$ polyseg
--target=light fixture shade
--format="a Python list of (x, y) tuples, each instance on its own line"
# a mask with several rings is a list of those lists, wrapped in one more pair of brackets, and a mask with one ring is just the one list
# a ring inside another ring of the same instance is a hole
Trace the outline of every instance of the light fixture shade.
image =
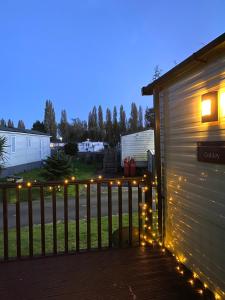
[(201, 103), (201, 110), (202, 122), (209, 122), (218, 121), (218, 95), (217, 91), (215, 91), (213, 92), (207, 93), (203, 95), (202, 94)]

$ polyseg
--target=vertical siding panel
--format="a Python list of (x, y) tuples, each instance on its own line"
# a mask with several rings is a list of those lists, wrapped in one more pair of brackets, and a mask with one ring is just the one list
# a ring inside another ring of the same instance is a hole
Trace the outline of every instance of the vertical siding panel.
[(225, 165), (221, 165), (197, 162), (197, 141), (208, 141), (225, 140), (225, 118), (220, 118), (220, 122), (213, 124), (201, 123), (201, 94), (216, 90), (225, 92), (225, 58), (221, 58), (188, 75), (160, 93), (161, 129), (161, 153), (163, 176), (163, 191), (166, 201), (166, 244), (177, 255), (184, 259), (188, 267), (199, 274), (200, 278), (214, 290), (219, 289), (225, 291), (225, 200)]

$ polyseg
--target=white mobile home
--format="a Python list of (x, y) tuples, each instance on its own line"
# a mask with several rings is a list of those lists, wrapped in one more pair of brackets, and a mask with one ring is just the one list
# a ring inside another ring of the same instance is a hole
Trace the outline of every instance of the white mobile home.
[(80, 143), (78, 143), (78, 151), (81, 152), (98, 152), (103, 151), (106, 145), (106, 143), (102, 142), (95, 142), (88, 140)]
[(124, 164), (124, 159), (129, 157), (134, 159), (136, 163), (137, 167), (147, 167), (148, 162), (147, 159), (147, 151), (154, 151), (154, 130), (151, 129), (147, 130), (122, 136), (121, 137), (121, 165), (123, 168)]
[(224, 34), (197, 52), (152, 83), (142, 89), (143, 95), (153, 95), (156, 114), (156, 130), (155, 134), (156, 146), (156, 165), (158, 180), (159, 209), (162, 214), (159, 225), (166, 247), (170, 250), (190, 269), (217, 295), (217, 299), (225, 299), (225, 34)]
[(41, 162), (45, 158), (50, 155), (50, 136), (40, 132), (28, 130), (24, 130), (13, 128), (0, 128), (0, 136), (5, 137), (7, 142), (5, 160), (0, 163), (4, 165), (4, 169), (1, 176), (11, 175), (15, 173), (40, 166)]

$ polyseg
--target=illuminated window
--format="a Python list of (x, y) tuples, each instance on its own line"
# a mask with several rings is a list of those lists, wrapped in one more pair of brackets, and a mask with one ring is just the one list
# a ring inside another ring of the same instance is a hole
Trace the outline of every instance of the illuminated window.
[(13, 136), (11, 138), (11, 152), (14, 153), (15, 153), (16, 149), (16, 138), (17, 137)]
[(208, 122), (217, 121), (218, 119), (218, 101), (217, 92), (212, 92), (202, 95), (201, 103), (202, 105), (201, 110), (202, 122)]

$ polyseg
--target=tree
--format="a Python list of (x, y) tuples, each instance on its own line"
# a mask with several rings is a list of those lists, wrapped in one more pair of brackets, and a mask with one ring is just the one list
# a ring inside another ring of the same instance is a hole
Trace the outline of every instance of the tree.
[(68, 141), (74, 143), (80, 142), (85, 140), (88, 138), (87, 127), (87, 123), (86, 121), (82, 121), (78, 118), (73, 119), (73, 120), (72, 124), (69, 124), (68, 131)]
[(0, 127), (6, 127), (6, 121), (2, 118), (0, 121)]
[(51, 157), (48, 157), (47, 159), (43, 161), (43, 167), (42, 176), (47, 180), (61, 180), (72, 175), (72, 162), (71, 157), (66, 155), (62, 152), (60, 152), (55, 154)]
[(64, 151), (66, 155), (74, 156), (76, 155), (78, 151), (78, 147), (77, 143), (70, 143), (72, 142), (65, 144), (64, 147)]
[(14, 128), (14, 124), (12, 120), (10, 119), (9, 118), (7, 125), (8, 128)]
[(123, 105), (120, 106), (120, 110), (119, 125), (119, 130), (120, 134), (125, 134), (126, 132), (126, 112), (124, 110)]
[(44, 116), (44, 125), (46, 129), (47, 133), (51, 135), (51, 139), (52, 141), (56, 141), (57, 130), (57, 126), (55, 117), (55, 113), (52, 101), (50, 100), (46, 100)]
[(142, 130), (143, 128), (143, 111), (141, 106), (139, 106), (138, 115), (138, 130)]
[(61, 118), (60, 122), (58, 126), (60, 135), (61, 135), (63, 143), (64, 142), (68, 142), (69, 134), (69, 123), (68, 123), (66, 110), (62, 110), (61, 114)]
[(6, 144), (7, 142), (6, 137), (2, 136), (0, 136), (0, 173), (3, 167), (3, 163), (5, 159), (6, 151), (6, 146), (7, 148)]
[(153, 80), (153, 81), (158, 79), (161, 75), (162, 71), (159, 67), (159, 65), (156, 65), (154, 69), (154, 72), (152, 80)]
[(24, 120), (19, 120), (18, 123), (17, 128), (20, 129), (25, 129), (25, 125), (23, 121)]
[(131, 112), (129, 122), (129, 126), (130, 132), (137, 132), (138, 128), (138, 112), (136, 104), (133, 102), (132, 101), (131, 108)]
[(147, 107), (145, 111), (145, 127), (146, 129), (150, 128), (154, 129), (155, 117), (154, 108), (149, 108)]
[(99, 105), (98, 110), (98, 127), (99, 135), (99, 139), (101, 142), (104, 138), (104, 126), (103, 113), (101, 105)]
[(97, 111), (96, 106), (94, 106), (92, 110), (89, 114), (88, 119), (88, 130), (89, 138), (94, 140), (98, 139), (98, 128)]
[(117, 116), (117, 110), (116, 106), (114, 106), (113, 113), (113, 122), (112, 126), (113, 136), (113, 145), (116, 145), (118, 143), (119, 139), (119, 134)]
[(111, 112), (109, 108), (107, 108), (106, 113), (106, 118), (105, 125), (106, 135), (105, 140), (111, 145), (113, 144), (112, 137), (112, 117)]
[(44, 123), (39, 121), (38, 119), (37, 121), (33, 123), (32, 128), (32, 130), (41, 132), (46, 133), (46, 129)]

